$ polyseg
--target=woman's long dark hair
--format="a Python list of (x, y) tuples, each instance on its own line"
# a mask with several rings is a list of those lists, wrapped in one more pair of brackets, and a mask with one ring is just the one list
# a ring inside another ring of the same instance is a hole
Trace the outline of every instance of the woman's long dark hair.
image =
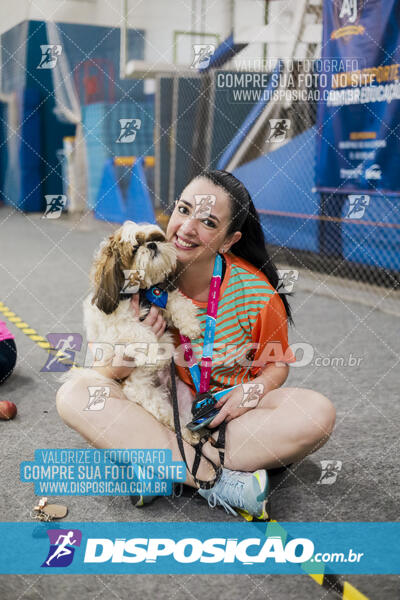
[[(264, 235), (258, 214), (250, 195), (243, 183), (232, 174), (223, 170), (213, 170), (209, 171), (203, 171), (196, 177), (202, 177), (211, 181), (216, 185), (224, 189), (229, 195), (231, 202), (231, 221), (226, 235), (230, 235), (236, 231), (240, 231), (242, 235), (240, 240), (231, 246), (231, 250), (235, 255), (244, 259), (256, 267), (265, 274), (272, 286), (276, 289), (279, 282), (279, 276), (275, 265), (269, 256)], [(279, 294), (283, 302), (289, 323), (293, 322), (289, 303), (285, 294)]]

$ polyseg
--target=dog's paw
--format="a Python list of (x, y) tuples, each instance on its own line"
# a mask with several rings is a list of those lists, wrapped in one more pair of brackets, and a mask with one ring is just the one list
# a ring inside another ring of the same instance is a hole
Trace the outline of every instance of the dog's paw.
[(191, 302), (189, 303), (185, 302), (185, 309), (179, 317), (180, 323), (179, 331), (184, 335), (185, 335), (191, 339), (198, 339), (201, 335), (201, 329), (199, 321), (197, 317), (197, 309)]
[(189, 324), (185, 323), (180, 329), (180, 332), (184, 335), (188, 337), (193, 340), (194, 339), (201, 337), (201, 328), (199, 323), (196, 318), (196, 320), (195, 321)]

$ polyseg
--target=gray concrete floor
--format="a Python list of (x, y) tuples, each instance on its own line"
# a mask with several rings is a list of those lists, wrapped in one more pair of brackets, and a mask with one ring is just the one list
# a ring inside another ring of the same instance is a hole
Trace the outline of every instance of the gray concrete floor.
[[(313, 345), (315, 356), (360, 358), (359, 367), (310, 365), (292, 369), (287, 385), (314, 388), (330, 397), (337, 408), (337, 422), (334, 434), (325, 446), (289, 471), (272, 477), (271, 505), (273, 518), (281, 521), (398, 521), (400, 496), (398, 459), (399, 439), (398, 369), (400, 342), (398, 318), (356, 302), (316, 294), (309, 288), (302, 290), (301, 277), (292, 302), (296, 325), (290, 332), (290, 342), (305, 342)], [(114, 228), (110, 225), (89, 219), (81, 221), (64, 217), (58, 220), (41, 219), (38, 214), (22, 215), (3, 206), (0, 211), (0, 300), (43, 336), (50, 332), (82, 332), (81, 302), (88, 290), (88, 272), (94, 250), (101, 239)], [(50, 600), (74, 597), (97, 600), (159, 597), (164, 600), (190, 597), (194, 600), (218, 597), (222, 599), (313, 600), (333, 597), (307, 576), (167, 576), (134, 575), (126, 576), (9, 576), (0, 576), (1, 600)], [(39, 373), (48, 355), (10, 323), (16, 337), (18, 361), (14, 374), (0, 389), (0, 399), (12, 400), (18, 406), (18, 415), (13, 421), (1, 423), (1, 521), (30, 521), (30, 511), (37, 500), (32, 485), (19, 481), (19, 462), (32, 459), (36, 448), (88, 447), (79, 435), (65, 426), (58, 416), (55, 405), (55, 393), (60, 385), (55, 374)], [(180, 499), (162, 498), (143, 510), (134, 509), (127, 497), (70, 497), (57, 499), (69, 505), (69, 521), (234, 521), (221, 509), (210, 510), (203, 499), (186, 490)], [(345, 577), (371, 599), (390, 600), (399, 595), (399, 577), (369, 576)], [(322, 460), (342, 461), (342, 468), (334, 485), (318, 485)]]

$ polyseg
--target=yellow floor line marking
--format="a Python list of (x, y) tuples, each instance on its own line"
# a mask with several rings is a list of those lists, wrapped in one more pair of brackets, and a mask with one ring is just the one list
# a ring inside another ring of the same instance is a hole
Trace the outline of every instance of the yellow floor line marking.
[[(0, 313), (10, 321), (14, 325), (18, 328), (39, 347), (56, 356), (61, 359), (64, 358), (64, 361), (60, 361), (67, 365), (65, 358), (70, 358), (69, 356), (55, 348), (51, 347), (50, 343), (33, 328), (30, 327), (29, 324), (22, 320), (22, 318), (16, 315), (10, 308), (0, 301)], [(73, 367), (78, 368), (74, 363), (72, 363)]]
[(365, 600), (366, 596), (361, 593), (353, 586), (352, 585), (345, 581), (344, 584), (343, 596), (343, 600)]
[[(369, 600), (368, 597), (360, 592), (353, 586), (346, 581), (341, 582), (338, 575), (331, 574), (325, 574), (325, 565), (317, 563), (320, 566), (322, 573), (309, 573), (308, 569), (312, 563), (313, 567), (315, 571), (316, 564), (309, 561), (301, 565), (305, 573), (325, 589), (334, 593), (342, 600)], [(281, 537), (283, 543), (285, 544), (288, 533), (276, 520), (270, 520), (267, 525), (266, 532), (266, 536), (277, 536)]]

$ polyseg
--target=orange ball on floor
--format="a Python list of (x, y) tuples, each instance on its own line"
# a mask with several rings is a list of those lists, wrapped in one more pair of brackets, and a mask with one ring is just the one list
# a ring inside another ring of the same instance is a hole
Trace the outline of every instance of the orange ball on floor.
[(16, 405), (12, 402), (8, 401), (0, 401), (0, 419), (3, 420), (9, 420), (13, 418), (14, 418), (17, 413), (17, 409)]

